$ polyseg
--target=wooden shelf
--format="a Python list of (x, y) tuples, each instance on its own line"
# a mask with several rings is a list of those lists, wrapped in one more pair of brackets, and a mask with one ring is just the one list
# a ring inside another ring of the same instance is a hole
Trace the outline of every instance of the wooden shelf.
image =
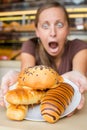
[[(5, 23), (7, 22), (8, 24), (10, 20), (10, 23), (16, 21), (17, 23), (19, 22), (21, 26), (27, 24), (28, 24), (28, 20), (33, 20), (35, 19), (35, 15), (37, 11), (37, 8), (39, 5), (44, 3), (47, 2), (46, 0), (37, 2), (37, 0), (35, 4), (35, 0), (31, 0), (29, 4), (29, 2), (19, 3), (18, 2), (17, 7), (19, 7), (22, 9), (20, 10), (16, 10), (16, 6), (16, 4), (13, 4), (12, 6), (14, 6), (15, 8), (13, 10), (9, 9), (9, 11), (1, 12), (0, 13), (0, 21), (4, 22)], [(67, 11), (68, 11), (70, 19), (71, 19), (71, 22), (73, 22), (73, 19), (80, 18), (85, 19), (84, 25), (86, 23), (87, 19), (87, 4), (83, 5), (85, 4), (81, 5), (65, 5)], [(32, 32), (30, 28), (30, 31), (13, 31), (13, 30), (10, 32), (6, 31), (8, 32), (3, 32), (1, 30), (0, 34), (1, 33), (4, 35), (2, 36), (6, 36), (5, 34), (7, 33), (7, 37), (9, 35), (11, 34), (12, 35), (17, 34), (18, 38), (17, 40), (21, 41), (18, 43), (23, 42), (32, 37), (36, 35), (35, 34), (33, 30)], [(79, 31), (83, 33), (79, 34), (74, 31), (71, 31), (70, 36), (71, 38), (71, 34), (73, 36), (78, 35), (76, 36), (81, 36), (80, 38), (84, 39), (82, 38), (87, 37), (87, 32), (86, 34), (87, 29), (87, 27), (85, 32), (84, 29), (85, 31), (85, 26), (83, 31)], [(0, 42), (3, 42), (3, 38), (1, 39), (2, 41)], [(3, 8), (5, 7), (3, 4)], [(10, 7), (12, 5), (10, 4)], [(5, 6), (9, 6), (9, 5), (7, 5)], [(15, 36), (14, 36), (15, 38), (17, 37)], [(1, 8), (1, 4), (0, 6)], [(60, 1), (61, 3), (61, 0)], [(1, 34), (0, 35), (1, 37)], [(13, 43), (13, 40), (12, 41)]]

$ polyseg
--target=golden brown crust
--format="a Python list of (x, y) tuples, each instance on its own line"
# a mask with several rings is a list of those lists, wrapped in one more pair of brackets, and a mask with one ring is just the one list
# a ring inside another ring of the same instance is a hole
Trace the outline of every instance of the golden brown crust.
[(46, 92), (44, 91), (31, 91), (30, 89), (26, 88), (17, 88), (19, 89), (10, 90), (8, 91), (5, 97), (8, 103), (17, 105), (22, 104), (20, 105), (24, 104), (22, 105), (36, 104), (40, 103), (40, 100), (44, 97)]
[(74, 89), (70, 84), (66, 83), (60, 83), (57, 88), (60, 93), (65, 93), (63, 94), (68, 100), (69, 103), (72, 99), (72, 97), (74, 93)]
[(53, 88), (57, 87), (58, 83), (63, 81), (63, 78), (54, 70), (50, 67), (45, 66), (41, 65), (37, 66), (31, 67), (25, 69), (25, 70), (20, 73), (18, 80), (19, 84), (23, 86), (28, 86), (33, 90), (39, 90), (37, 89), (41, 90)]
[(74, 94), (74, 90), (71, 85), (70, 85), (66, 83), (60, 83), (60, 85), (58, 87), (48, 90), (45, 96), (41, 101), (40, 110), (41, 108), (41, 113), (44, 119), (45, 120), (50, 123), (55, 123), (61, 116), (71, 101)]
[(12, 105), (12, 104), (8, 106), (6, 113), (7, 117), (12, 120), (18, 120), (19, 121), (24, 119), (26, 115), (28, 110), (28, 106), (22, 105)]

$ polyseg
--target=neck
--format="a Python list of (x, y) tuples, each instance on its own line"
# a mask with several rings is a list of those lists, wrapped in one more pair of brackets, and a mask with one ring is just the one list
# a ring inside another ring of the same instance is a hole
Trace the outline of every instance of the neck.
[(62, 52), (61, 50), (61, 53), (55, 57), (54, 58), (54, 62), (57, 68), (58, 68), (59, 64), (60, 65), (62, 58), (63, 52), (64, 54), (64, 48)]

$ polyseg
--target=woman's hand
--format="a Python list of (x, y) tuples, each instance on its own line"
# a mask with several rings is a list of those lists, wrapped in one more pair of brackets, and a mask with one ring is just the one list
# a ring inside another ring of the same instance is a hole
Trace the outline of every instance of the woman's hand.
[(84, 105), (85, 101), (84, 92), (86, 92), (87, 90), (87, 78), (79, 72), (77, 71), (71, 71), (69, 72), (68, 72), (62, 75), (62, 77), (66, 78), (70, 80), (76, 84), (79, 88), (79, 90), (82, 96), (81, 95), (81, 100), (79, 106), (78, 104), (77, 109), (82, 109), (82, 108)]
[(7, 72), (6, 75), (5, 74), (2, 78), (1, 84), (0, 87), (1, 85), (0, 92), (0, 104), (1, 106), (5, 106), (4, 101), (4, 96), (8, 90), (9, 88), (9, 86), (11, 86), (16, 82), (17, 82), (19, 72), (11, 70), (12, 71)]

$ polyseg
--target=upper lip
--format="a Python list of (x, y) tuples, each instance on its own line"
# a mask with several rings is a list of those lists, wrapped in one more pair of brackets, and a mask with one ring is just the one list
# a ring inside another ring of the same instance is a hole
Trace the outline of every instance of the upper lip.
[(57, 43), (58, 45), (58, 42), (56, 41), (50, 41), (49, 40), (48, 45), (51, 43)]
[(53, 40), (51, 41), (47, 42), (49, 43), (54, 42), (58, 43), (57, 40)]

